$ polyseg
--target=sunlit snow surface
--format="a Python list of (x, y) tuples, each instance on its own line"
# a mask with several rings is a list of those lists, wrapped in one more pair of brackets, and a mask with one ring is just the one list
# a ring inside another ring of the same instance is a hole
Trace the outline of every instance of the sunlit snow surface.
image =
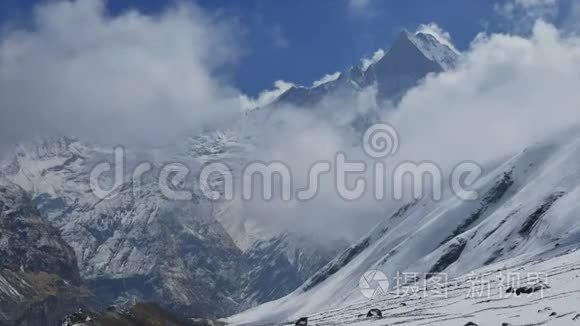
[[(403, 295), (393, 291), (383, 299), (371, 300), (309, 315), (309, 325), (464, 325), (471, 321), (478, 325), (501, 325), (505, 323), (512, 325), (580, 325), (580, 316), (573, 320), (580, 312), (580, 251), (575, 250), (571, 252), (562, 252), (555, 257), (544, 261), (540, 259), (521, 265), (521, 259), (515, 259), (492, 265), (456, 279), (449, 280), (444, 288), (436, 291), (429, 289)], [(544, 275), (550, 288), (531, 294), (514, 295), (506, 293), (509, 284), (526, 284), (527, 278), (535, 279), (537, 275)], [(370, 308), (380, 308), (384, 318), (377, 320), (366, 318), (366, 314)], [(507, 275), (520, 275), (521, 279), (512, 278), (512, 283), (505, 281)], [(252, 323), (249, 325), (264, 325), (268, 324)], [(289, 324), (294, 321), (290, 321), (279, 325)], [(234, 320), (230, 320), (234, 324), (238, 323)]]
[[(398, 212), (385, 212), (385, 218), (366, 236), (323, 268), (298, 289), (285, 297), (229, 318), (229, 322), (236, 324), (261, 324), (286, 320), (330, 310), (358, 303), (363, 299), (358, 287), (359, 278), (368, 270), (381, 270), (391, 281), (398, 273), (412, 272), (421, 275), (432, 272), (444, 272), (451, 279), (464, 276), (485, 266), (496, 266), (526, 264), (540, 257), (547, 259), (556, 256), (555, 249), (578, 248), (580, 236), (580, 220), (578, 216), (580, 197), (580, 169), (578, 164), (580, 156), (580, 137), (568, 134), (531, 146), (488, 172), (479, 182), (477, 188), (481, 195), (477, 201), (463, 201), (453, 196), (441, 201), (421, 200), (408, 205)], [(420, 310), (413, 311), (409, 308), (418, 306), (392, 308), (395, 313), (409, 312), (405, 318), (416, 318), (411, 314), (434, 314), (433, 319), (442, 313), (474, 311), (489, 308), (493, 316), (498, 314), (492, 303), (502, 307), (517, 306), (523, 301), (502, 300), (476, 304), (472, 301), (457, 300), (459, 292), (451, 291), (451, 299), (412, 302), (420, 305)], [(575, 273), (565, 290), (558, 286), (559, 278), (555, 279), (555, 291), (567, 291), (580, 285)], [(336, 324), (344, 323), (362, 311), (334, 318)], [(561, 262), (580, 262), (579, 257), (575, 255), (564, 259)], [(393, 324), (393, 321), (382, 321), (376, 325)], [(533, 267), (548, 269), (549, 265), (540, 265)], [(365, 304), (361, 311), (371, 307)], [(562, 263), (556, 259), (554, 266)], [(525, 320), (518, 325), (527, 325)], [(542, 309), (534, 305), (531, 309)], [(567, 311), (556, 311), (561, 315)], [(561, 301), (568, 303), (571, 298)]]

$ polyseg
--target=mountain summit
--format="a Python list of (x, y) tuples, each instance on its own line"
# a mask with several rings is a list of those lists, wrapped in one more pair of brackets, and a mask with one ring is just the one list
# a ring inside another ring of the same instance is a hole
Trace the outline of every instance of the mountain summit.
[(436, 36), (426, 33), (411, 33), (407, 31), (402, 31), (389, 49), (381, 58), (366, 65), (361, 62), (340, 73), (338, 78), (311, 87), (293, 86), (281, 95), (272, 105), (287, 104), (299, 106), (310, 106), (315, 105), (328, 95), (339, 93), (353, 93), (375, 84), (378, 90), (377, 99), (379, 103), (386, 100), (398, 102), (407, 91), (416, 85), (430, 73), (437, 73), (451, 69), (455, 66), (460, 54), (446, 44), (438, 40)]

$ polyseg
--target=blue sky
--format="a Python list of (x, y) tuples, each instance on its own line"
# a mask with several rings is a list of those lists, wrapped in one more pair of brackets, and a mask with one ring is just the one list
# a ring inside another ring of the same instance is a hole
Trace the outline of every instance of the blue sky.
[[(433, 22), (451, 33), (455, 44), (460, 49), (465, 49), (476, 34), (482, 31), (502, 31), (502, 25), (497, 22), (497, 13), (494, 7), (507, 1), (475, 0), (369, 0), (299, 0), (285, 1), (251, 0), (236, 1), (230, 0), (199, 0), (198, 4), (212, 13), (218, 13), (237, 20), (243, 30), (243, 55), (231, 74), (235, 86), (247, 94), (254, 95), (260, 91), (271, 87), (275, 81), (280, 79), (300, 84), (308, 85), (326, 74), (342, 70), (364, 57), (369, 57), (376, 49), (387, 46), (401, 29), (413, 30), (420, 24)], [(40, 0), (1, 0), (0, 5), (0, 23), (13, 22), (25, 22), (35, 4), (45, 2)], [(153, 14), (174, 3), (170, 0), (109, 0), (108, 5), (112, 14), (131, 8)]]

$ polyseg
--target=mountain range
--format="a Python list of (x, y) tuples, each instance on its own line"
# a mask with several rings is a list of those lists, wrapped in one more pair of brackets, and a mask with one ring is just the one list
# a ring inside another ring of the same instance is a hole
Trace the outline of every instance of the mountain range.
[(398, 102), (407, 91), (415, 86), (427, 75), (451, 69), (457, 64), (460, 54), (446, 44), (441, 42), (433, 35), (425, 33), (411, 33), (407, 31), (402, 31), (388, 50), (381, 57), (369, 62), (362, 61), (337, 75), (334, 80), (330, 80), (312, 87), (293, 86), (283, 93), (274, 101), (273, 105), (289, 104), (298, 107), (307, 107), (317, 104), (327, 96), (338, 93), (347, 94), (354, 94), (369, 86), (375, 86), (377, 90), (376, 99), (378, 103), (385, 101)]
[[(153, 169), (137, 185), (128, 172), (116, 195), (107, 199), (96, 198), (90, 187), (90, 173), (100, 163), (110, 161), (114, 154), (110, 148), (69, 137), (52, 137), (20, 145), (0, 169), (0, 252), (5, 259), (0, 264), (0, 325), (44, 325), (55, 325), (80, 307), (97, 310), (112, 306), (117, 310), (130, 311), (143, 302), (154, 302), (172, 313), (188, 317), (218, 318), (233, 315), (223, 321), (234, 324), (266, 324), (292, 321), (303, 316), (318, 318), (327, 310), (331, 325), (344, 316), (341, 307), (364, 309), (373, 304), (361, 295), (358, 281), (367, 270), (382, 270), (391, 280), (400, 272), (412, 271), (421, 274), (445, 273), (455, 280), (470, 272), (491, 266), (501, 269), (503, 262), (515, 262), (506, 268), (517, 268), (538, 259), (550, 260), (571, 252), (580, 241), (580, 224), (574, 220), (578, 197), (578, 169), (575, 164), (580, 156), (580, 137), (572, 132), (532, 145), (504, 162), (490, 166), (476, 187), (482, 195), (477, 201), (462, 201), (450, 195), (441, 201), (425, 199), (403, 203), (397, 211), (385, 211), (380, 223), (364, 237), (352, 244), (346, 241), (324, 242), (315, 235), (281, 231), (258, 223), (249, 216), (240, 217), (241, 211), (235, 202), (209, 201), (197, 193), (189, 200), (170, 200), (163, 195), (156, 181), (160, 166), (169, 162), (186, 162), (194, 175), (207, 163), (218, 161), (240, 167), (249, 161), (260, 142), (240, 124), (227, 131), (211, 131), (192, 137), (173, 147), (148, 149), (126, 149), (124, 167), (129, 172), (141, 162), (149, 162)], [(256, 114), (286, 107), (311, 108), (333, 95), (352, 96), (372, 87), (376, 90), (374, 99), (379, 107), (391, 107), (427, 76), (454, 69), (462, 55), (430, 33), (411, 33), (403, 31), (385, 53), (371, 62), (358, 63), (331, 79), (312, 87), (293, 86)], [(112, 175), (104, 175), (103, 184), (113, 184)], [(240, 115), (240, 120), (248, 120), (259, 114)], [(368, 122), (373, 116), (360, 117)], [(125, 313), (114, 318), (128, 318)]]
[[(109, 157), (110, 151), (66, 137), (58, 137), (19, 147), (15, 155), (2, 171), (5, 183), (26, 193), (35, 209), (58, 230), (67, 245), (72, 247), (71, 254), (81, 274), (76, 276), (91, 291), (95, 301), (122, 306), (139, 302), (158, 302), (173, 311), (192, 316), (213, 317), (226, 315), (284, 295), (295, 288), (337, 253), (337, 248), (326, 248), (295, 239), (291, 234), (262, 234), (258, 238), (246, 233), (230, 233), (224, 228), (227, 208), (195, 196), (191, 201), (171, 201), (162, 195), (154, 177), (145, 178), (137, 192), (128, 179), (114, 198), (104, 200), (94, 196), (88, 183), (90, 171), (95, 165)], [(128, 161), (147, 158), (151, 163), (157, 153), (127, 153)], [(272, 289), (273, 277), (286, 287)], [(162, 154), (163, 159), (170, 160), (169, 156)]]

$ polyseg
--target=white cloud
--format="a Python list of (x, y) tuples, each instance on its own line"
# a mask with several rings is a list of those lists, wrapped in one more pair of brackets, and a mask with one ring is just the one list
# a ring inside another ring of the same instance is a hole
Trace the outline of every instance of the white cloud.
[(173, 137), (219, 123), (239, 110), (238, 93), (222, 84), (215, 76), (215, 69), (234, 63), (238, 53), (235, 28), (224, 22), (212, 20), (196, 7), (182, 4), (155, 16), (148, 16), (133, 10), (114, 17), (106, 14), (104, 2), (100, 0), (54, 1), (36, 8), (31, 28), (9, 29), (0, 37), (0, 95), (1, 101), (0, 138), (4, 145), (12, 145), (26, 137), (56, 133), (78, 136), (99, 141), (119, 143), (132, 142), (151, 144), (168, 142)]
[[(361, 154), (353, 145), (361, 135), (352, 131), (348, 127), (357, 113), (367, 111), (369, 103), (373, 103), (377, 90), (370, 89), (364, 91), (360, 97), (340, 96), (331, 96), (315, 106), (292, 107), (288, 106), (267, 112), (268, 124), (259, 119), (255, 137), (261, 143), (252, 155), (252, 161), (273, 162), (283, 162), (292, 172), (292, 187), (296, 190), (307, 186), (310, 167), (318, 161), (332, 162), (339, 151), (352, 153), (348, 158), (360, 158)], [(373, 226), (385, 207), (369, 196), (358, 201), (346, 202), (335, 192), (333, 172), (321, 176), (319, 190), (314, 200), (302, 201), (295, 199), (286, 202), (279, 198), (277, 192), (272, 201), (263, 201), (259, 195), (248, 201), (240, 200), (239, 211), (241, 216), (245, 216), (258, 221), (259, 225), (272, 227), (283, 232), (296, 232), (303, 236), (314, 235), (318, 241), (324, 241), (348, 238), (354, 240)], [(257, 188), (255, 194), (261, 194)], [(327, 225), (333, 225), (331, 231)], [(277, 182), (274, 189), (279, 189)]]
[[(505, 158), (555, 134), (580, 124), (580, 111), (577, 106), (580, 101), (580, 73), (580, 38), (562, 36), (551, 24), (537, 23), (530, 37), (508, 35), (480, 35), (463, 55), (462, 61), (455, 70), (428, 77), (425, 82), (408, 93), (395, 110), (382, 110), (382, 119), (389, 122), (398, 130), (401, 142), (397, 156), (389, 157), (386, 162), (389, 169), (404, 161), (431, 161), (437, 163), (447, 175), (456, 164), (468, 160), (477, 162), (488, 168), (490, 162), (504, 162)], [(366, 160), (361, 151), (354, 146), (361, 135), (345, 127), (356, 112), (371, 107), (376, 93), (370, 91), (355, 99), (337, 95), (326, 99), (315, 107), (304, 107), (296, 109), (276, 110), (273, 116), (281, 122), (265, 126), (260, 137), (265, 143), (253, 159), (264, 161), (282, 161), (289, 165), (293, 173), (295, 187), (300, 188), (307, 179), (308, 166), (320, 160), (332, 162), (336, 151), (345, 151), (350, 160)], [(354, 202), (345, 202), (336, 194), (331, 173), (320, 178), (319, 196), (308, 202), (257, 201), (246, 203), (247, 215), (255, 216), (265, 223), (276, 223), (279, 227), (304, 233), (310, 231), (324, 237), (357, 236), (379, 219), (391, 208), (401, 206), (401, 202), (369, 200), (372, 195), (370, 189), (365, 198)], [(366, 175), (366, 180), (372, 182), (372, 176)], [(332, 231), (328, 232), (328, 225), (332, 225)]]
[(540, 19), (547, 21), (552, 21), (558, 14), (558, 0), (509, 0), (509, 1), (495, 5), (495, 10), (503, 20), (503, 27), (519, 34), (529, 33), (537, 20)]
[(285, 35), (283, 31), (281, 26), (279, 24), (275, 24), (270, 31), (270, 36), (272, 39), (274, 46), (280, 48), (288, 48), (290, 45), (289, 41)]
[(323, 84), (328, 82), (333, 81), (339, 78), (341, 74), (340, 72), (336, 72), (332, 74), (328, 74), (324, 76), (320, 79), (316, 81), (313, 82), (312, 87), (316, 87)]
[(580, 112), (576, 106), (580, 101), (580, 94), (577, 90), (580, 83), (580, 75), (576, 73), (580, 68), (580, 38), (564, 37), (551, 25), (540, 22), (535, 25), (530, 38), (511, 35), (480, 35), (467, 53), (457, 70), (430, 77), (420, 86), (408, 93), (404, 98), (395, 113), (389, 116), (398, 128), (404, 142), (401, 150), (414, 159), (423, 159), (448, 164), (465, 160), (484, 162), (500, 158), (505, 155), (519, 151), (536, 142), (580, 123)]
[(371, 17), (375, 16), (372, 5), (372, 0), (348, 0), (348, 9), (351, 14), (356, 17)]
[[(209, 20), (196, 8), (182, 6), (155, 17), (132, 12), (111, 18), (104, 14), (102, 1), (78, 0), (74, 2), (51, 3), (38, 10), (33, 28), (8, 31), (0, 41), (0, 91), (1, 105), (0, 139), (9, 145), (30, 134), (57, 131), (121, 142), (137, 138), (151, 142), (222, 121), (240, 106), (240, 97), (246, 109), (266, 105), (290, 87), (292, 83), (277, 81), (273, 90), (264, 91), (255, 98), (244, 96), (222, 84), (214, 75), (214, 68), (235, 59), (236, 43), (230, 38), (233, 30), (222, 23)], [(445, 168), (464, 160), (483, 162), (517, 151), (553, 133), (580, 123), (580, 91), (580, 39), (569, 36), (563, 37), (549, 24), (537, 23), (530, 37), (507, 35), (481, 35), (464, 55), (463, 61), (456, 70), (428, 77), (425, 82), (405, 96), (397, 109), (383, 114), (398, 130), (401, 138), (399, 157), (389, 158), (389, 164), (395, 164), (400, 160), (435, 161)], [(274, 118), (282, 122), (260, 126), (258, 139), (264, 143), (253, 158), (265, 161), (280, 160), (291, 166), (298, 190), (306, 182), (309, 165), (320, 160), (333, 161), (336, 151), (346, 151), (352, 159), (365, 159), (353, 145), (361, 136), (346, 127), (355, 113), (370, 110), (376, 93), (370, 88), (354, 99), (337, 96), (329, 98), (315, 108), (276, 110)], [(380, 218), (392, 203), (364, 199), (348, 203), (337, 196), (332, 180), (322, 179), (318, 198), (308, 203), (255, 202), (245, 204), (239, 216), (250, 216), (288, 230), (309, 231), (336, 239), (346, 235), (358, 236)], [(378, 60), (384, 53), (379, 50), (370, 60)]]
[(263, 91), (255, 98), (250, 97), (246, 95), (240, 95), (241, 106), (243, 110), (250, 110), (261, 107), (264, 107), (270, 104), (277, 98), (289, 89), (295, 85), (292, 83), (281, 80), (279, 80), (274, 83), (274, 88), (272, 89)]
[(551, 6), (556, 4), (556, 0), (514, 0), (514, 3), (525, 8), (532, 8), (544, 6)]
[(447, 45), (451, 49), (457, 53), (460, 53), (453, 44), (450, 33), (444, 30), (435, 23), (431, 23), (427, 24), (421, 24), (417, 29), (416, 33), (420, 33), (432, 35), (434, 37), (442, 44)]

